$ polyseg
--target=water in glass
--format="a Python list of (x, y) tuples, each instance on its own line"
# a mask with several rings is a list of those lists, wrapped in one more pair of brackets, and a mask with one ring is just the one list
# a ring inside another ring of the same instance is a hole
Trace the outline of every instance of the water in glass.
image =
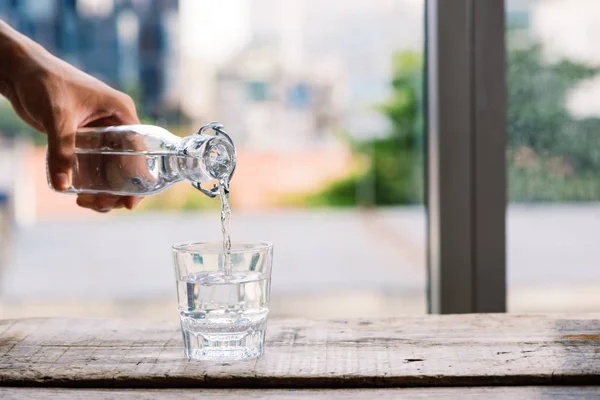
[(182, 277), (178, 283), (180, 306), (180, 315), (187, 356), (196, 359), (214, 360), (243, 359), (257, 357), (263, 353), (264, 337), (268, 312), (270, 280), (260, 272), (248, 271), (231, 273), (227, 276), (221, 271), (190, 274)]

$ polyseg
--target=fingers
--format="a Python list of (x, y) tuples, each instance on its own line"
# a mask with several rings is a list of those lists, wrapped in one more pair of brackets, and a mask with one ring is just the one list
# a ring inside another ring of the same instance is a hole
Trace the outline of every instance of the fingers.
[(135, 103), (129, 95), (119, 92), (120, 99), (122, 106), (117, 110), (116, 115), (119, 119), (122, 124), (139, 124), (140, 122), (137, 113)]
[(123, 198), (123, 203), (125, 207), (129, 210), (133, 210), (140, 203), (142, 199), (142, 197), (141, 197), (128, 196)]
[(104, 112), (92, 114), (89, 119), (82, 123), (86, 126), (102, 126), (139, 124), (140, 122), (137, 113), (135, 104), (131, 97), (126, 94), (110, 88), (101, 98), (95, 106)]
[(101, 99), (95, 104), (96, 109), (85, 119), (80, 124), (80, 126), (94, 126), (131, 125), (139, 124), (140, 122), (135, 108), (135, 104), (131, 97), (119, 91), (110, 88), (109, 92), (102, 95)]
[(96, 195), (80, 194), (77, 198), (77, 204), (81, 207), (90, 209), (98, 212), (105, 213), (115, 209), (126, 208), (130, 210), (134, 209), (141, 200), (141, 197), (106, 195)]
[(119, 208), (123, 207), (120, 196), (108, 195), (79, 195), (77, 198), (77, 204), (81, 207), (91, 209), (98, 212), (107, 212), (113, 209)]
[(67, 190), (71, 185), (71, 174), (74, 157), (74, 151), (76, 124), (66, 121), (46, 126), (46, 131), (48, 138), (48, 169), (50, 180), (54, 189), (61, 191)]

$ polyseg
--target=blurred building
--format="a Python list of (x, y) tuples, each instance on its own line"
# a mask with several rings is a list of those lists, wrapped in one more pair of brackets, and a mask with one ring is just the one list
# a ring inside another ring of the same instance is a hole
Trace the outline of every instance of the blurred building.
[(274, 45), (267, 44), (251, 43), (217, 71), (216, 114), (231, 132), (235, 132), (237, 142), (244, 147), (264, 149), (300, 149), (317, 144), (329, 143), (340, 127), (339, 87), (344, 83), (341, 79), (343, 75), (330, 66), (314, 64), (306, 65), (301, 62), (290, 64)]
[(532, 35), (531, 29), (532, 9), (532, 5), (531, 0), (507, 0), (505, 15), (506, 27), (506, 42), (508, 50), (514, 50), (520, 48), (526, 48), (530, 46), (535, 39)]
[(144, 110), (155, 119), (162, 118), (174, 119), (173, 112), (178, 113), (179, 85), (178, 78), (179, 74), (178, 31), (178, 0), (166, 0), (142, 1), (128, 0), (122, 7), (123, 11), (128, 10), (139, 17), (138, 47), (139, 79), (141, 83), (141, 99)]
[(273, 0), (251, 0), (250, 17), (253, 40), (262, 41), (270, 40), (274, 43), (286, 64), (290, 67), (301, 65), (305, 68), (326, 65), (336, 66), (340, 77), (338, 117), (341, 121), (345, 132), (357, 137), (365, 138), (387, 133), (387, 120), (374, 108), (391, 94), (392, 60), (394, 53), (409, 50), (422, 52), (423, 46), (424, 0), (347, 0), (343, 1), (291, 0), (284, 2)]
[(0, 17), (21, 32), (42, 45), (54, 54), (115, 87), (120, 88), (138, 96), (144, 112), (155, 118), (167, 117), (170, 110), (178, 107), (178, 36), (177, 32), (178, 0), (5, 0), (0, 3)]
[[(209, 0), (181, 0), (182, 8), (197, 11), (199, 14), (182, 13), (182, 26), (194, 31), (202, 45), (185, 47), (183, 70), (190, 71), (196, 89), (181, 93), (188, 113), (198, 120), (214, 115), (225, 123), (232, 132), (243, 132), (249, 144), (264, 147), (265, 140), (254, 143), (260, 135), (270, 136), (269, 145), (293, 147), (295, 142), (304, 143), (308, 140), (321, 140), (333, 130), (341, 130), (354, 136), (363, 138), (387, 134), (388, 122), (374, 107), (391, 94), (392, 57), (395, 52), (408, 50), (423, 52), (424, 0), (356, 0), (334, 1), (304, 0), (223, 0), (217, 3)], [(202, 8), (211, 10), (202, 17), (198, 17)], [(296, 98), (297, 106), (290, 105), (289, 96)], [(200, 89), (194, 82), (203, 81)], [(312, 109), (315, 115), (307, 116)]]

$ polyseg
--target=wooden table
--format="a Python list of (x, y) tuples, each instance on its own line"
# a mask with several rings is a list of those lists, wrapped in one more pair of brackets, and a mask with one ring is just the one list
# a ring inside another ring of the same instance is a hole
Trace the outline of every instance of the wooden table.
[[(345, 398), (392, 398), (409, 395), (416, 398), (473, 396), (521, 398), (544, 395), (557, 398), (600, 398), (600, 379), (600, 315), (538, 315), (476, 314), (470, 315), (428, 316), (381, 320), (323, 320), (275, 319), (269, 322), (266, 354), (259, 359), (221, 364), (189, 361), (183, 357), (181, 336), (176, 322), (157, 323), (145, 320), (105, 319), (32, 319), (0, 321), (0, 398), (85, 397), (91, 399), (115, 395), (115, 388), (122, 398), (185, 398), (199, 395), (238, 398), (302, 398), (318, 397)], [(554, 387), (545, 385), (578, 385), (574, 387)], [(532, 384), (539, 387), (513, 387)], [(202, 388), (201, 392), (189, 388)]]

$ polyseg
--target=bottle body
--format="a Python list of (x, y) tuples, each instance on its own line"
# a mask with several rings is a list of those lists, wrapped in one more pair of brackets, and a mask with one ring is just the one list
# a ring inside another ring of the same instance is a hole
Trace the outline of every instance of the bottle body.
[[(201, 134), (195, 134), (182, 139), (159, 127), (148, 125), (129, 125), (101, 128), (83, 128), (77, 131), (75, 139), (75, 151), (72, 172), (71, 187), (65, 192), (96, 194), (103, 193), (121, 195), (145, 196), (160, 192), (176, 182), (186, 179), (196, 184), (222, 178), (219, 173), (224, 176), (232, 173), (235, 161), (235, 150), (232, 144), (220, 137)], [(215, 158), (214, 153), (221, 150), (225, 153)]]
[(158, 193), (172, 184), (183, 179), (177, 172), (177, 166), (181, 161), (177, 154), (163, 153), (134, 153), (103, 151), (80, 152), (76, 151), (72, 175), (72, 187), (67, 191), (75, 193), (108, 193), (118, 195), (130, 195), (143, 196)]

